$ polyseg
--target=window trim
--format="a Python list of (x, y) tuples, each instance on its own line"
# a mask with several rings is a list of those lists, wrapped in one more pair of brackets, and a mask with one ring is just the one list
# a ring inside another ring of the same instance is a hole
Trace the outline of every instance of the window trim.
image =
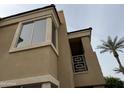
[[(33, 46), (35, 44), (32, 44), (33, 37), (34, 31), (34, 23), (37, 21), (42, 20), (46, 20), (46, 33), (47, 31), (47, 18), (41, 18), (43, 19), (31, 20), (23, 22), (21, 22), (21, 25), (19, 31), (19, 35), (16, 40), (17, 40), (17, 42), (15, 44), (15, 48), (19, 48), (17, 47), (18, 44), (17, 44), (20, 34), (21, 36), (22, 28), (25, 24), (32, 23), (33, 23), (31, 31), (31, 41), (29, 41), (30, 45), (29, 46)], [(20, 48), (27, 47), (27, 46), (24, 46), (20, 47)], [(47, 34), (45, 37), (45, 41), (46, 39)], [(44, 42), (43, 41), (43, 43), (44, 43)], [(39, 44), (39, 43), (38, 42), (38, 44)]]
[[(54, 19), (51, 15), (47, 15), (47, 16), (38, 17), (37, 19), (37, 17), (32, 19), (25, 20), (21, 22), (19, 22), (17, 29), (15, 32), (12, 43), (9, 50), (9, 53), (17, 52), (20, 51), (29, 50), (29, 49), (41, 47), (50, 45), (58, 56), (58, 44), (56, 41), (57, 45), (56, 43), (57, 46), (56, 49), (52, 43), (52, 28), (51, 30), (52, 26), (52, 21), (56, 21)], [(40, 43), (31, 45), (30, 46), (20, 47), (17, 48), (16, 46), (17, 46), (18, 39), (20, 35), (23, 24), (33, 21), (42, 20), (42, 19), (46, 19), (46, 27), (47, 25), (46, 30), (46, 38), (45, 42)], [(57, 24), (55, 24), (57, 28), (58, 30)], [(55, 23), (57, 22), (53, 22)], [(56, 32), (58, 32), (57, 30)], [(58, 39), (57, 37), (56, 39)]]
[[(51, 22), (53, 23), (54, 23), (54, 24), (56, 28), (55, 32), (56, 38), (55, 37), (56, 41), (55, 42), (56, 46), (56, 48), (52, 42), (52, 46), (57, 50), (55, 51), (59, 51), (58, 48), (58, 28), (55, 22)], [(52, 37), (51, 38), (51, 43), (52, 41)], [(52, 35), (52, 31), (51, 34)]]

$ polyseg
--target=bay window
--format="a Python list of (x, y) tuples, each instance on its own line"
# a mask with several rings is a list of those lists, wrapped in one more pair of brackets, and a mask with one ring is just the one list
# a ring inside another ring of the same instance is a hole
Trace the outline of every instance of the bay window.
[(17, 47), (21, 47), (30, 46), (31, 45), (40, 43), (45, 42), (46, 34), (46, 19), (42, 20), (39, 20), (33, 21), (29, 23), (22, 24), (21, 33), (18, 40), (17, 45)]
[(58, 50), (57, 45), (57, 26), (52, 17), (47, 17), (45, 18), (39, 18), (28, 20), (21, 22), (20, 22), (14, 37), (10, 50), (10, 52), (13, 52), (27, 49), (43, 46), (48, 45), (52, 45), (53, 49), (56, 51)]

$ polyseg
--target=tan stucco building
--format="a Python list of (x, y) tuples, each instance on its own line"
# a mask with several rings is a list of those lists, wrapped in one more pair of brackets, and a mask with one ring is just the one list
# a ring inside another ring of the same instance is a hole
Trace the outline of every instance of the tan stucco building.
[(63, 11), (59, 11), (58, 13), (54, 5), (50, 5), (45, 7), (18, 14), (3, 18), (0, 19), (0, 87), (35, 87), (39, 88), (42, 87), (58, 87), (62, 88), (87, 87), (104, 87), (105, 82), (102, 74), (98, 60), (96, 54), (92, 49), (90, 42), (91, 40), (91, 36), (92, 28), (88, 28), (77, 31), (67, 33), (66, 21), (65, 20)]

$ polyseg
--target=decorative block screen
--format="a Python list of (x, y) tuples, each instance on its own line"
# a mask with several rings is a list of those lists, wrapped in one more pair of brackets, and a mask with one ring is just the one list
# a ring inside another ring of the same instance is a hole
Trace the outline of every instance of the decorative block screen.
[(88, 69), (86, 64), (84, 55), (75, 55), (77, 56), (73, 56), (73, 66), (75, 74), (77, 72), (81, 72), (89, 70)]

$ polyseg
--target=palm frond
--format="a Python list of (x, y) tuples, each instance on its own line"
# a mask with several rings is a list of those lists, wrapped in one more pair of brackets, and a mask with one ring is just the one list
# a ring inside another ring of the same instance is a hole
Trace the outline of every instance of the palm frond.
[(111, 37), (109, 35), (108, 37), (107, 44), (108, 44), (110, 49), (113, 50), (113, 42)]
[(116, 36), (113, 41), (113, 45), (115, 46), (118, 38), (118, 36)]
[(100, 53), (108, 52), (108, 50), (111, 54), (114, 50), (115, 51), (123, 52), (122, 48), (123, 50), (124, 47), (124, 37), (118, 40), (118, 36), (116, 36), (113, 40), (109, 35), (108, 38), (106, 41), (102, 40), (101, 39), (102, 44), (98, 46), (97, 45), (97, 49), (101, 49)]
[(109, 47), (107, 47), (104, 45), (100, 45), (96, 47), (98, 48), (96, 49), (101, 49), (100, 53), (104, 53), (105, 52), (110, 51)]
[(120, 68), (117, 68), (113, 69), (116, 73), (121, 73), (121, 69)]
[(104, 49), (99, 52), (102, 53), (110, 51), (109, 49)]
[(114, 47), (116, 48), (114, 49), (123, 49), (124, 47), (124, 45), (122, 44)]
[(109, 48), (110, 48), (110, 44), (109, 46), (108, 42), (106, 42), (103, 40), (101, 40), (102, 44), (102, 46)]
[(107, 49), (109, 48), (103, 45), (99, 45), (98, 47), (97, 45), (97, 49)]
[(103, 43), (107, 43), (107, 42), (103, 40), (99, 40)]
[(124, 51), (122, 50), (118, 50), (120, 49), (116, 50), (122, 53), (124, 53)]
[(121, 38), (121, 40), (120, 38), (116, 44), (116, 47), (123, 46), (124, 46), (124, 37)]
[(117, 73), (121, 73), (124, 74), (124, 67), (120, 68), (116, 68), (113, 70)]

